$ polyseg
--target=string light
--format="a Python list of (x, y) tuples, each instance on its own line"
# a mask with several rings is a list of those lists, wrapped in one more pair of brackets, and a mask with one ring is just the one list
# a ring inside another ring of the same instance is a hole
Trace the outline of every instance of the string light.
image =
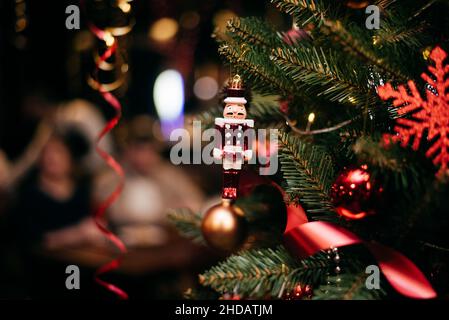
[(313, 112), (309, 114), (308, 118), (308, 122), (313, 123), (315, 119), (315, 115)]
[(314, 122), (315, 118), (315, 114), (313, 112), (309, 114), (308, 117), (308, 122), (306, 127), (306, 131), (309, 132), (312, 124)]

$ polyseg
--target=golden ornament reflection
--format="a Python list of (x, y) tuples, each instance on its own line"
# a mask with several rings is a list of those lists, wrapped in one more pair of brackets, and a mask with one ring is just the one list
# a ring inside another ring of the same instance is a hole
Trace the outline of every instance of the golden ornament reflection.
[(203, 219), (201, 228), (204, 238), (209, 245), (214, 248), (219, 250), (228, 251), (234, 250), (240, 246), (246, 237), (246, 222), (243, 211), (238, 207), (234, 205), (228, 200), (223, 200), (222, 203), (216, 205), (210, 208), (206, 213)]

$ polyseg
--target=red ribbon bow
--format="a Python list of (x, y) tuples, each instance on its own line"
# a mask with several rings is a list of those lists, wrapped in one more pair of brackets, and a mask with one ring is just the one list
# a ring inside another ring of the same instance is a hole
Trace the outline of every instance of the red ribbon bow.
[[(398, 292), (406, 297), (418, 299), (428, 299), (436, 297), (436, 293), (426, 278), (418, 268), (406, 257), (400, 253), (392, 249), (377, 243), (366, 242), (348, 230), (332, 223), (321, 221), (308, 222), (306, 214), (304, 210), (301, 206), (293, 204), (286, 205), (287, 211), (287, 222), (284, 234), (284, 244), (291, 254), (301, 259), (306, 258), (322, 250), (357, 244), (364, 244), (375, 258), (382, 272), (393, 288)], [(279, 185), (266, 178), (247, 173), (242, 178), (242, 193), (249, 193), (256, 185), (263, 184), (273, 185), (283, 196), (286, 200), (286, 193)]]

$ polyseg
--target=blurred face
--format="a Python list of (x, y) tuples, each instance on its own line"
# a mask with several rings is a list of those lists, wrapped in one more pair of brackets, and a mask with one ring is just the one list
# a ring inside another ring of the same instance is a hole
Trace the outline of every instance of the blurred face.
[(48, 175), (54, 177), (64, 177), (71, 174), (72, 166), (72, 161), (71, 156), (69, 150), (62, 141), (57, 138), (51, 138), (47, 144), (44, 148), (41, 155), (40, 164), (40, 169), (42, 174)]
[(152, 167), (157, 161), (159, 157), (157, 153), (154, 149), (151, 143), (130, 143), (127, 147), (125, 154), (126, 160), (133, 169), (140, 173), (145, 174), (149, 173), (151, 171)]
[(246, 118), (246, 110), (244, 105), (242, 104), (227, 104), (224, 109), (223, 114), (224, 118), (244, 119)]

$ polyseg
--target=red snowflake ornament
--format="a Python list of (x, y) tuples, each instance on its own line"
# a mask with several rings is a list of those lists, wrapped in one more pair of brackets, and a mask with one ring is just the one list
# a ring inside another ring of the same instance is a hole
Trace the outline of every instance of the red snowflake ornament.
[(446, 92), (449, 86), (449, 79), (445, 80), (445, 78), (449, 73), (449, 65), (443, 65), (443, 62), (447, 56), (447, 53), (439, 47), (435, 47), (432, 51), (429, 57), (435, 63), (435, 67), (429, 65), (428, 69), (435, 79), (431, 78), (427, 73), (422, 73), (421, 78), (425, 80), (434, 90), (426, 90), (426, 100), (423, 100), (413, 81), (408, 81), (409, 92), (404, 85), (399, 85), (396, 91), (389, 82), (383, 86), (378, 87), (378, 94), (382, 100), (386, 100), (392, 98), (394, 107), (399, 107), (397, 111), (399, 116), (409, 115), (407, 118), (398, 118), (394, 130), (397, 134), (395, 135), (385, 135), (386, 141), (401, 142), (401, 146), (404, 147), (413, 139), (412, 148), (416, 151), (419, 147), (424, 132), (427, 131), (427, 141), (434, 141), (426, 153), (426, 157), (433, 158), (433, 164), (440, 167), (437, 175), (441, 175), (447, 171), (449, 160), (449, 96)]

